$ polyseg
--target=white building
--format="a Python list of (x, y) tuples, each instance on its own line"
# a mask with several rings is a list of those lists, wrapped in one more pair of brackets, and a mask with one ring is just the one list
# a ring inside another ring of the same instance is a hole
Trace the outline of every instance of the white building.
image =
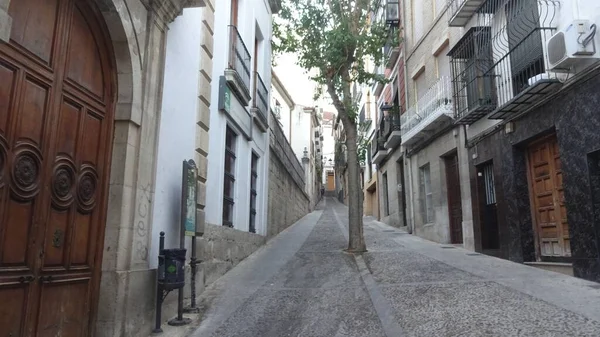
[(279, 1), (250, 0), (242, 1), (235, 0), (229, 1), (224, 0), (215, 2), (214, 55), (224, 55), (214, 60), (212, 76), (214, 82), (219, 84), (212, 86), (212, 100), (219, 103), (211, 106), (211, 120), (208, 175), (207, 186), (208, 195), (207, 200), (206, 223), (227, 226), (243, 231), (266, 234), (267, 203), (267, 188), (269, 145), (268, 123), (269, 117), (269, 89), (271, 85), (271, 53), (270, 44), (272, 31), (271, 14), (278, 11)]

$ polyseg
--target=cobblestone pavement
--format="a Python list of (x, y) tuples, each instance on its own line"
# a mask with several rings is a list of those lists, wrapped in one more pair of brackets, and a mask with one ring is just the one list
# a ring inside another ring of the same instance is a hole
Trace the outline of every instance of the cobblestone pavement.
[(199, 337), (283, 337), (287, 336), (302, 337), (380, 337), (509, 336), (600, 336), (600, 285), (571, 277), (471, 252), (452, 246), (435, 244), (369, 219), (364, 222), (368, 252), (360, 256), (352, 256), (341, 251), (347, 246), (347, 207), (330, 198), (322, 202), (318, 210), (308, 215), (237, 266), (205, 291), (203, 301), (210, 307), (201, 325), (192, 336)]

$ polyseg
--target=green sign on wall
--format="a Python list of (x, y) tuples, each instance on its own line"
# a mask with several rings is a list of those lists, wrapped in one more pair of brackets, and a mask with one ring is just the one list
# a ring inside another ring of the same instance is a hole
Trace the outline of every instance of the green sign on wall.
[(218, 106), (219, 110), (226, 111), (224, 112), (230, 113), (231, 111), (231, 96), (232, 94), (230, 89), (226, 82), (225, 77), (221, 75), (219, 83), (219, 95)]
[(184, 207), (182, 207), (183, 212), (182, 216), (184, 217), (184, 230), (186, 236), (196, 236), (196, 209), (197, 197), (196, 188), (197, 190), (196, 166), (193, 160), (183, 161), (183, 181), (182, 188), (184, 189), (182, 192)]

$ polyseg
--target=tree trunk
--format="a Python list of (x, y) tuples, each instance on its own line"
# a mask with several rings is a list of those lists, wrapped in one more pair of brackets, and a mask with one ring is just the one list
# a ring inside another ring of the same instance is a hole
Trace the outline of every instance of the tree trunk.
[(360, 175), (360, 168), (358, 158), (358, 137), (356, 124), (351, 122), (347, 116), (341, 116), (342, 121), (346, 134), (348, 185), (348, 195), (349, 229), (349, 238), (348, 251), (354, 253), (361, 253), (366, 251), (366, 245), (364, 240), (363, 227), (363, 191), (361, 190)]

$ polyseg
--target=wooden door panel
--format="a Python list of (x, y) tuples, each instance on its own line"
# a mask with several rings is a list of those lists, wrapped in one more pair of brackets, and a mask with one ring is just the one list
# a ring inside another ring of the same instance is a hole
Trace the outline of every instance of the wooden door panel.
[(5, 269), (11, 269), (28, 270), (33, 268), (33, 259), (30, 257), (31, 253), (29, 236), (31, 236), (33, 223), (31, 215), (33, 212), (35, 202), (18, 202), (7, 198), (8, 202), (4, 201), (5, 207), (5, 211), (3, 225), (1, 258), (0, 270)]
[(30, 141), (38, 147), (38, 153), (43, 145), (42, 137), (49, 114), (49, 102), (51, 93), (50, 84), (45, 83), (29, 74), (27, 74), (21, 90), (21, 100), (19, 110), (15, 111), (16, 125), (13, 138), (17, 141), (25, 140)]
[(0, 306), (0, 333), (0, 337), (5, 337), (12, 336), (16, 337), (24, 335), (24, 322), (26, 314), (26, 308), (28, 300), (28, 293), (30, 289), (29, 285), (19, 283), (16, 278), (9, 283), (4, 285), (0, 284)]
[(8, 127), (9, 108), (14, 104), (14, 95), (17, 79), (17, 68), (5, 62), (0, 62), (0, 83), (0, 137), (6, 134)]
[(566, 210), (564, 201), (562, 172), (557, 140), (554, 136), (534, 143), (530, 146), (528, 155), (531, 190), (531, 204), (534, 216), (534, 227), (540, 255), (545, 256), (570, 256), (570, 251), (568, 225), (566, 219)]
[(84, 16), (79, 8), (75, 8), (70, 31), (70, 36), (68, 44), (67, 78), (73, 83), (85, 89), (95, 97), (100, 100), (104, 100), (104, 84), (103, 67), (96, 40), (88, 22), (87, 23)]
[(34, 55), (46, 65), (51, 65), (51, 58), (54, 44), (57, 35), (58, 17), (59, 8), (58, 4), (58, 0), (19, 0), (17, 1), (11, 1), (8, 12), (13, 21), (11, 29), (11, 40), (15, 43), (23, 47), (23, 49)]
[(74, 280), (64, 280), (58, 279), (48, 283), (44, 283), (41, 288), (40, 307), (37, 336), (42, 337), (53, 337), (57, 336), (66, 337), (78, 337), (87, 335), (89, 307), (89, 279), (85, 279)]

